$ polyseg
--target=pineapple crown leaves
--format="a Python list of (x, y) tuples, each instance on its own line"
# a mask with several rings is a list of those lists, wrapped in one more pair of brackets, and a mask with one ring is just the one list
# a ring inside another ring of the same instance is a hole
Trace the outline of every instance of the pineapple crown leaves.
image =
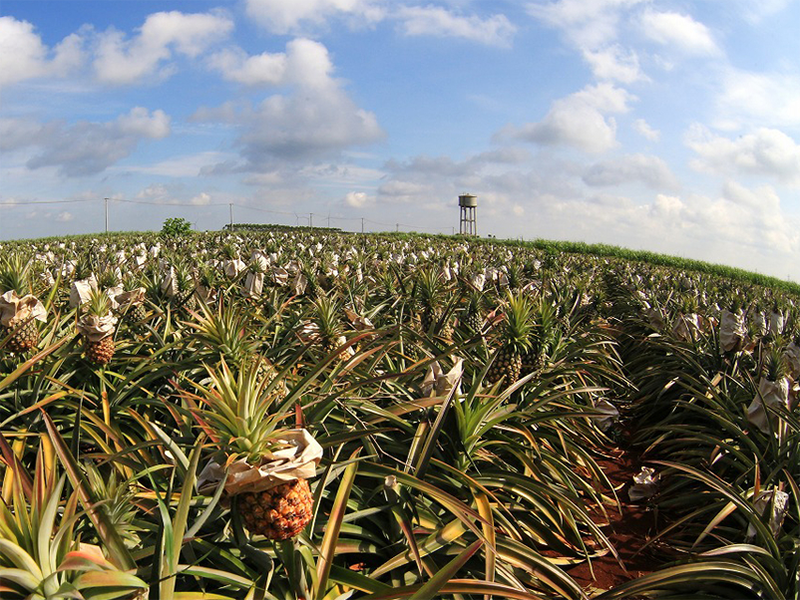
[(534, 324), (533, 319), (533, 305), (529, 296), (521, 292), (514, 293), (508, 292), (504, 309), (503, 331), (501, 335), (502, 345), (515, 351), (522, 352), (530, 347)]
[(283, 382), (272, 367), (263, 359), (254, 360), (248, 356), (239, 363), (235, 372), (229, 366), (223, 357), (217, 366), (205, 365), (207, 376), (203, 383), (190, 382), (197, 391), (181, 390), (181, 397), (187, 402), (190, 411), (199, 425), (227, 458), (229, 463), (243, 456), (253, 465), (280, 447), (279, 439), (284, 430), (279, 427), (282, 421), (294, 413), (281, 405), (286, 396)]
[(316, 325), (323, 340), (330, 341), (335, 341), (342, 333), (343, 329), (341, 316), (342, 312), (341, 304), (337, 299), (329, 297), (325, 295), (321, 295), (313, 302), (313, 321)]
[(104, 317), (110, 313), (112, 308), (112, 302), (107, 293), (97, 288), (92, 288), (90, 292), (89, 299), (83, 307), (84, 314), (97, 316), (98, 317)]
[(762, 368), (762, 373), (769, 381), (776, 382), (787, 375), (787, 362), (784, 354), (779, 348), (772, 346), (766, 353), (763, 359)]
[(435, 308), (441, 298), (443, 291), (443, 285), (438, 271), (433, 268), (429, 268), (420, 271), (415, 282), (415, 286), (416, 296), (421, 306), (426, 309)]
[(219, 303), (216, 312), (201, 302), (198, 312), (192, 313), (196, 320), (186, 322), (187, 326), (194, 330), (193, 337), (203, 345), (217, 354), (228, 357), (235, 363), (245, 357), (254, 355), (257, 350), (258, 343), (249, 333), (253, 329), (242, 309), (235, 307), (225, 307)]
[(13, 290), (21, 297), (31, 292), (32, 288), (30, 278), (30, 270), (32, 265), (32, 261), (27, 260), (18, 254), (14, 254), (4, 259), (0, 265), (0, 294)]

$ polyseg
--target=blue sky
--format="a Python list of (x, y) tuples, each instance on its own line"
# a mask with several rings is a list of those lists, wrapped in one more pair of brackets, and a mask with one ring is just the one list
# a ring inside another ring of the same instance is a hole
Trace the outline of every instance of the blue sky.
[(796, 280), (800, 279), (800, 41), (800, 0), (536, 0), (526, 1), (231, 0), (0, 0), (0, 239), (103, 231), (104, 198), (108, 198), (110, 230), (157, 230), (168, 216), (184, 216), (201, 229), (217, 229), (229, 221), (232, 204), (235, 221), (301, 224), (329, 225), (355, 230), (405, 229), (447, 234), (458, 227), (457, 195), (465, 191), (478, 195), (478, 233), (514, 238), (541, 238), (608, 243), (728, 264)]

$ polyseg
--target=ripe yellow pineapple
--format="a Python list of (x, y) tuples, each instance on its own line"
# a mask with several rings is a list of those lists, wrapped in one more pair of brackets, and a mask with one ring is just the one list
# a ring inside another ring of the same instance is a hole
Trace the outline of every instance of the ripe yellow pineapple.
[(38, 344), (39, 336), (36, 321), (46, 321), (46, 310), (43, 305), (32, 293), (29, 275), (30, 262), (25, 262), (19, 255), (14, 255), (4, 261), (0, 270), (0, 341), (7, 338), (4, 348), (9, 351), (19, 353), (29, 351)]
[(217, 447), (216, 457), (203, 469), (198, 479), (198, 488), (202, 491), (213, 489), (224, 479), (226, 495), (232, 500), (231, 510), (238, 515), (249, 531), (276, 540), (290, 539), (300, 533), (313, 516), (313, 499), (307, 479), (313, 476), (323, 450), (305, 429), (283, 429), (278, 426), (286, 415), (280, 404), (285, 395), (285, 388), (272, 367), (263, 360), (242, 359), (235, 374), (222, 358), (218, 369), (207, 366), (210, 385), (194, 383), (199, 393), (184, 390), (183, 394), (198, 422)]
[(115, 351), (114, 333), (117, 319), (111, 312), (112, 303), (108, 295), (104, 292), (97, 289), (91, 289), (89, 300), (81, 309), (83, 313), (79, 318), (77, 327), (84, 340), (84, 349), (87, 360), (98, 365), (106, 365), (112, 358)]

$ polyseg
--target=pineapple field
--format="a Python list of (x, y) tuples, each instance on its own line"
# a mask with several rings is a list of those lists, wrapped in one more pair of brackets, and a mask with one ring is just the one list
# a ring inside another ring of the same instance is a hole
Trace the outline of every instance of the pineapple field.
[(619, 255), (564, 251), (564, 247), (439, 236), (353, 234), (306, 228), (255, 228), (185, 235), (123, 234), (0, 244), (0, 598), (331, 600), (452, 599), (799, 599), (800, 590), (800, 421), (797, 414), (800, 368), (800, 292), (795, 286), (735, 272), (683, 268)]

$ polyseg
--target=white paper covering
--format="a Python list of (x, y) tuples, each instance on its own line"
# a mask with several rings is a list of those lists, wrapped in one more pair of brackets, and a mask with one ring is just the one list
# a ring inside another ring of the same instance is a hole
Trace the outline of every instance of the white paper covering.
[(225, 477), (225, 492), (230, 496), (246, 492), (259, 492), (301, 478), (308, 479), (316, 475), (316, 466), (320, 463), (323, 449), (305, 428), (284, 431), (276, 441), (286, 447), (267, 455), (261, 465), (251, 465), (243, 458), (232, 463), (227, 470), (213, 459), (206, 465), (198, 476), (197, 489), (202, 493), (212, 492)]
[(47, 312), (43, 304), (34, 296), (29, 294), (19, 297), (15, 290), (9, 290), (0, 296), (0, 323), (7, 328), (13, 319), (17, 323), (31, 318), (41, 321), (46, 321)]

